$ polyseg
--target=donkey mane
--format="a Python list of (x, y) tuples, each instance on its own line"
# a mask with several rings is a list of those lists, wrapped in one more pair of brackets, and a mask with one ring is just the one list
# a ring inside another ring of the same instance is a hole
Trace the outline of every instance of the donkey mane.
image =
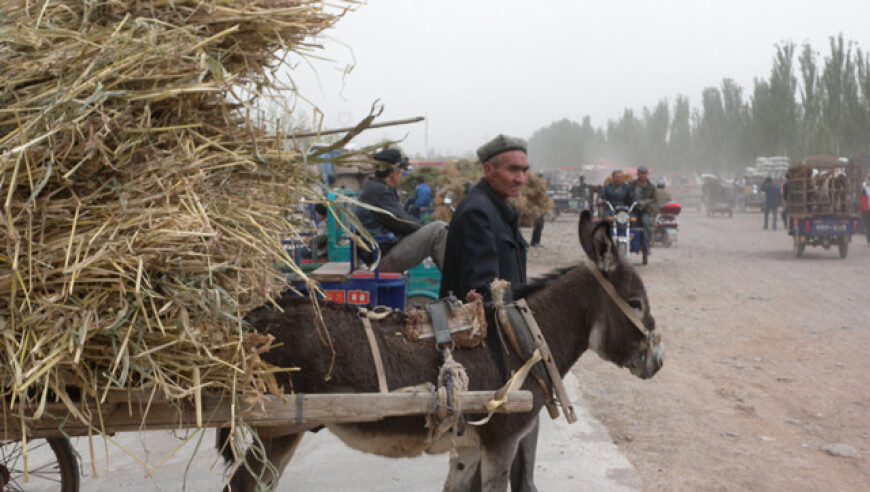
[(515, 299), (519, 299), (527, 297), (545, 288), (549, 283), (567, 273), (579, 267), (579, 265), (570, 265), (572, 266), (560, 267), (555, 269), (541, 276), (535, 277), (531, 282), (516, 287), (513, 291), (513, 296)]

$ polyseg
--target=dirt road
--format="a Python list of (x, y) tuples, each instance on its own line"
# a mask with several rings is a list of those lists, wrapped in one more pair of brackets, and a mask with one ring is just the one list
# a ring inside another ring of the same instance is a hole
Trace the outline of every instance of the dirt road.
[[(667, 353), (664, 368), (652, 381), (641, 381), (591, 355), (585, 355), (574, 369), (586, 401), (639, 474), (645, 491), (870, 491), (870, 356), (870, 249), (862, 237), (855, 237), (846, 259), (840, 259), (836, 249), (808, 248), (800, 260), (792, 255), (790, 237), (782, 231), (762, 230), (762, 216), (756, 213), (710, 218), (692, 211), (683, 214), (678, 246), (668, 249), (656, 248), (648, 266), (639, 266), (659, 329), (664, 330)], [(532, 272), (542, 273), (577, 256), (575, 217), (565, 216), (545, 227), (542, 247), (533, 249), (529, 261)], [(634, 255), (631, 262), (640, 264), (640, 256)]]

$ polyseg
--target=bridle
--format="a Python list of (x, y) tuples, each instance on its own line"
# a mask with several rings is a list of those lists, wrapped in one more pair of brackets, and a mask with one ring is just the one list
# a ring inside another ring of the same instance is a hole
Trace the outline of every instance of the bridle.
[(610, 281), (603, 276), (594, 262), (586, 257), (585, 264), (588, 269), (613, 301), (625, 315), (633, 325), (646, 338), (649, 349), (660, 342), (660, 337), (645, 327), (638, 313), (617, 293), (615, 288)]

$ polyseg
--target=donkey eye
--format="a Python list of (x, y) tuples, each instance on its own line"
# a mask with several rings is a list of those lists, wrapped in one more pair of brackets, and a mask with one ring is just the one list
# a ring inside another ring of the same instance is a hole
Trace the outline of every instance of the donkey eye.
[(628, 303), (630, 307), (639, 311), (642, 311), (642, 302), (639, 300), (629, 300)]

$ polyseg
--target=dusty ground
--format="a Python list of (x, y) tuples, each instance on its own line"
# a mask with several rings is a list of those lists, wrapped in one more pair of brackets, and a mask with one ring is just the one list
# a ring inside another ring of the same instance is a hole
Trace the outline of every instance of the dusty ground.
[[(867, 386), (870, 358), (870, 249), (863, 238), (856, 236), (844, 261), (834, 249), (808, 248), (803, 259), (793, 257), (790, 237), (782, 231), (761, 230), (762, 216), (756, 213), (710, 218), (690, 210), (682, 215), (679, 245), (668, 249), (656, 248), (648, 266), (639, 266), (659, 328), (664, 331), (667, 352), (664, 368), (652, 381), (641, 381), (590, 354), (583, 357), (574, 370), (593, 415), (599, 419), (639, 473), (645, 491), (870, 491), (870, 391)], [(575, 216), (564, 216), (545, 226), (543, 246), (532, 249), (529, 261), (531, 273), (541, 273), (578, 257)], [(634, 255), (631, 262), (640, 264), (640, 256)]]

